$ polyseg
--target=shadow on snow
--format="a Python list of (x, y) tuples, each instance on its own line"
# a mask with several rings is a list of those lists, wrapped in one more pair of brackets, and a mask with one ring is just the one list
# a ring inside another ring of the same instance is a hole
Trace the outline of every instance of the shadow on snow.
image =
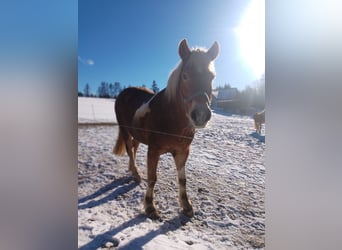
[[(114, 199), (119, 196), (124, 194), (135, 188), (138, 184), (134, 181), (132, 177), (124, 177), (119, 179), (118, 179), (94, 192), (94, 193), (79, 199), (78, 204), (79, 204), (78, 209), (83, 209), (95, 207)], [(158, 229), (150, 231), (143, 235), (132, 240), (125, 245), (119, 247), (118, 249), (142, 249), (143, 246), (154, 238), (161, 234), (164, 234), (170, 231), (174, 231), (180, 228), (191, 220), (181, 213), (173, 219), (164, 221)], [(147, 220), (146, 214), (138, 214), (137, 216), (106, 232), (95, 236), (91, 241), (79, 248), (81, 250), (88, 250), (101, 248), (108, 242), (112, 242), (116, 248), (119, 244), (119, 240), (112, 237), (127, 228), (135, 226)], [(93, 200), (96, 198), (112, 190), (114, 190), (113, 192), (98, 200)], [(87, 202), (86, 204), (80, 204)]]
[(249, 135), (259, 140), (260, 142), (265, 143), (265, 135), (260, 135), (259, 133), (255, 132), (254, 132)]
[[(78, 209), (82, 209), (91, 208), (98, 206), (109, 201), (114, 200), (119, 196), (124, 194), (135, 188), (135, 187), (139, 185), (134, 181), (132, 177), (125, 177), (118, 179), (107, 185), (101, 188), (94, 193), (78, 200)], [(98, 200), (93, 200), (96, 198), (102, 195), (111, 190), (115, 190), (113, 192), (102, 198)], [(80, 205), (82, 204), (80, 203), (84, 203), (86, 202), (88, 203)]]
[(161, 225), (157, 230), (153, 230), (143, 235), (132, 240), (125, 245), (119, 247), (119, 240), (113, 238), (113, 236), (127, 228), (135, 226), (140, 223), (144, 222), (147, 218), (144, 214), (140, 214), (128, 221), (123, 223), (119, 226), (104, 233), (96, 236), (93, 240), (78, 249), (82, 250), (86, 250), (97, 249), (104, 246), (105, 242), (111, 242), (118, 246), (118, 249), (138, 249), (136, 250), (142, 249), (143, 246), (157, 236), (171, 231), (175, 231), (180, 228), (191, 220), (185, 216), (181, 214), (170, 220), (165, 221)]

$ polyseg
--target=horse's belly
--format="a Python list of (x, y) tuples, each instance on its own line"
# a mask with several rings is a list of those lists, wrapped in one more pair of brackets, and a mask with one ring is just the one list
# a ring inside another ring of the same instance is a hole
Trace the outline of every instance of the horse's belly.
[(132, 129), (130, 132), (130, 133), (134, 139), (144, 144), (148, 145), (148, 138), (147, 131), (146, 133), (143, 129), (135, 128), (137, 129)]

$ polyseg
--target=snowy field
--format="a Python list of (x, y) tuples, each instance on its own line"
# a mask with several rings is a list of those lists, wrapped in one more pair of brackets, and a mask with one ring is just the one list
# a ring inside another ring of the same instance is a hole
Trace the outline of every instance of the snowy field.
[(117, 123), (116, 118), (114, 112), (114, 100), (112, 99), (95, 98), (81, 97), (83, 98), (78, 98), (78, 123)]
[[(189, 158), (186, 165), (188, 195), (192, 202), (195, 216), (190, 219), (182, 215), (178, 202), (178, 189), (176, 169), (171, 155), (167, 154), (161, 156), (158, 167), (158, 178), (155, 188), (155, 202), (163, 221), (152, 221), (143, 215), (143, 199), (146, 188), (146, 157), (147, 147), (141, 144), (137, 154), (137, 162), (142, 175), (142, 181), (138, 186), (128, 175), (128, 157), (112, 155), (112, 150), (119, 128), (115, 125), (79, 126), (78, 133), (78, 245), (80, 249), (216, 249), (265, 249), (265, 169), (264, 165), (265, 137), (255, 133), (252, 117), (229, 115), (215, 110), (207, 128), (197, 131), (193, 141)], [(79, 104), (79, 111), (88, 109), (80, 106), (87, 104), (91, 108), (90, 102), (95, 102), (100, 106), (111, 106), (113, 116), (113, 101), (83, 99)], [(89, 122), (90, 116), (85, 119)]]

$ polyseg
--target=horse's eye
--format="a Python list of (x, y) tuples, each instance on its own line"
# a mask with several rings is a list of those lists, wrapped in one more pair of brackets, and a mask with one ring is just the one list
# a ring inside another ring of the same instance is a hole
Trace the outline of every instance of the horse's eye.
[(182, 76), (183, 80), (185, 81), (189, 79), (189, 78), (187, 73), (183, 73)]

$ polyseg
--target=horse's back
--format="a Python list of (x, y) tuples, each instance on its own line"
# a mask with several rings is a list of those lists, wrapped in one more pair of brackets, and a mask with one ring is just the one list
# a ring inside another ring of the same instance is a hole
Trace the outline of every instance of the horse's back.
[(263, 110), (263, 111), (255, 113), (253, 117), (255, 121), (261, 123), (265, 123), (265, 110)]
[(260, 117), (261, 123), (265, 123), (265, 110), (264, 110), (260, 112)]
[(133, 118), (134, 115), (137, 109), (143, 104), (147, 102), (153, 97), (154, 93), (148, 89), (132, 87), (129, 87), (122, 91), (118, 96), (115, 103), (115, 111), (117, 120), (119, 124), (119, 125), (123, 125), (130, 126), (132, 122)]

